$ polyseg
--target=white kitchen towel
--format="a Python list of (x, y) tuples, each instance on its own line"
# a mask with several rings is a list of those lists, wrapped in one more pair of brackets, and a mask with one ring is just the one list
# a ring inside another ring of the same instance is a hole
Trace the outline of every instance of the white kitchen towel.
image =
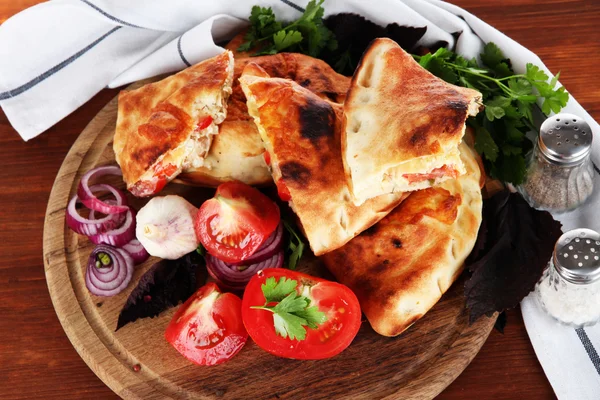
[[(298, 18), (308, 0), (127, 0), (54, 0), (28, 9), (13, 17), (0, 26), (0, 104), (13, 126), (25, 140), (33, 138), (72, 112), (104, 87), (116, 87), (141, 79), (178, 70), (223, 51), (217, 44), (230, 38), (247, 24), (246, 20), (253, 5), (271, 6), (278, 17), (288, 20)], [(524, 72), (526, 63), (535, 63), (551, 74), (536, 55), (473, 15), (452, 4), (436, 0), (325, 0), (326, 15), (342, 12), (356, 12), (381, 25), (394, 22), (403, 25), (429, 28), (419, 43), (426, 46), (441, 41), (468, 58), (477, 56), (485, 42), (494, 41), (511, 60), (516, 72)], [(530, 297), (522, 302), (523, 317), (534, 348), (550, 382), (560, 399), (588, 400), (600, 398), (600, 327), (577, 330), (560, 326), (545, 315)], [(558, 217), (566, 228), (587, 227), (600, 231), (600, 216), (596, 211), (600, 205), (600, 170), (596, 169), (596, 189), (590, 202), (577, 210)], [(564, 111), (585, 117), (596, 137), (600, 139), (600, 127), (572, 97)], [(600, 159), (600, 140), (595, 140), (591, 157), (597, 164)]]

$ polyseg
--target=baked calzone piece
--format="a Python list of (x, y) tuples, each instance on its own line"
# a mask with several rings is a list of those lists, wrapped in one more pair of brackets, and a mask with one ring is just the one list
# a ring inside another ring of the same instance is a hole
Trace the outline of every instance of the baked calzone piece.
[(271, 77), (256, 64), (248, 64), (239, 80), (246, 95), (249, 113), (253, 117), (265, 146), (273, 177), (282, 200), (287, 201), (297, 216), (313, 251), (317, 255), (326, 253), (342, 246), (361, 232), (374, 224), (390, 212), (406, 196), (400, 193), (388, 194), (371, 200), (359, 207), (355, 206), (345, 179), (341, 156), (340, 138), (342, 123), (342, 106), (324, 99), (291, 80)]
[(218, 125), (225, 120), (227, 100), (231, 92), (234, 67), (233, 55), (229, 50), (217, 56), (199, 63), (163, 80), (149, 84), (135, 90), (121, 92), (118, 101), (118, 117), (113, 146), (116, 158), (122, 170), (124, 179), (130, 192), (136, 196), (148, 196), (161, 190), (165, 184), (177, 176), (183, 169), (202, 166), (210, 148), (213, 138), (218, 132)]
[[(351, 78), (338, 74), (324, 61), (306, 55), (295, 53), (278, 53), (280, 54), (244, 58), (236, 54), (232, 92), (228, 100), (226, 120), (219, 126), (219, 133), (215, 138), (203, 165), (184, 169), (177, 179), (187, 184), (203, 186), (217, 186), (221, 183), (236, 180), (252, 185), (264, 186), (274, 184), (264, 158), (264, 146), (252, 117), (248, 113), (245, 97), (238, 80), (245, 66), (251, 62), (260, 66), (272, 77), (287, 78), (293, 80), (319, 96), (337, 103), (343, 103)], [(236, 44), (230, 48), (237, 49)]]
[(482, 199), (480, 187), (480, 170), (475, 153), (463, 142), (459, 147), (461, 159), (467, 171), (458, 178), (446, 180), (438, 186), (414, 192), (381, 221), (342, 247), (323, 256), (326, 266), (340, 282), (351, 288), (359, 299), (361, 308), (374, 330), (383, 336), (397, 336), (426, 314), (438, 301), (462, 272), (465, 260), (473, 249), (482, 218)]
[(412, 191), (434, 186), (447, 179), (455, 178), (465, 172), (458, 148), (465, 131), (465, 121), (469, 115), (476, 115), (480, 109), (482, 96), (478, 91), (452, 85), (436, 77), (422, 67), (394, 41), (383, 37), (373, 41), (364, 54), (352, 80), (344, 106), (345, 119), (341, 142), (345, 173), (356, 203), (361, 204), (368, 199), (387, 193)]

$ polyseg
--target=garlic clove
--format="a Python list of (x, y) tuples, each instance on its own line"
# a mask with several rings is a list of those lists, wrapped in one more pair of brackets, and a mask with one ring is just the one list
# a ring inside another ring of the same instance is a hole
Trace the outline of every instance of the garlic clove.
[(174, 195), (165, 196), (152, 198), (137, 214), (136, 236), (150, 255), (166, 259), (177, 259), (196, 249), (199, 243), (195, 234), (193, 221), (198, 209), (181, 197)]

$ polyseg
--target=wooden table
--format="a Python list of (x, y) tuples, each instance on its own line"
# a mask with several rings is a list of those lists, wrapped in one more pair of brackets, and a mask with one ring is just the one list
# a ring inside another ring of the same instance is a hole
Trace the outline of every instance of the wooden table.
[[(42, 257), (42, 232), (45, 209), (54, 178), (69, 148), (92, 117), (116, 94), (118, 90), (104, 90), (86, 104), (45, 133), (27, 143), (23, 142), (10, 125), (5, 115), (0, 112), (0, 158), (2, 162), (0, 200), (0, 397), (4, 399), (31, 398), (56, 399), (108, 399), (117, 398), (94, 374), (79, 357), (65, 335), (54, 312), (46, 285)], [(538, 54), (552, 71), (562, 71), (561, 81), (594, 118), (600, 118), (600, 68), (597, 56), (600, 52), (600, 2), (592, 0), (555, 0), (542, 7), (537, 0), (484, 1), (480, 0), (453, 0), (458, 4), (496, 27)], [(440, 395), (439, 399), (551, 399), (554, 395), (530, 344), (519, 310), (510, 310), (504, 336), (494, 330), (479, 354), (462, 375)], [(6, 1), (0, 1), (0, 22), (22, 9), (39, 2), (35, 0)]]

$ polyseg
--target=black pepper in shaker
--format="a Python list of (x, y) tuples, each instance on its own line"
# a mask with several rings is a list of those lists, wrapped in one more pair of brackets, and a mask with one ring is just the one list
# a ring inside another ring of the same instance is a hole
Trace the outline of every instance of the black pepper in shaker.
[(548, 118), (541, 126), (537, 141), (527, 160), (527, 175), (524, 183), (516, 187), (532, 207), (554, 212), (562, 212), (574, 209), (586, 201), (593, 192), (593, 166), (590, 158), (592, 139), (592, 133), (591, 129), (584, 119), (571, 114), (561, 113)]

